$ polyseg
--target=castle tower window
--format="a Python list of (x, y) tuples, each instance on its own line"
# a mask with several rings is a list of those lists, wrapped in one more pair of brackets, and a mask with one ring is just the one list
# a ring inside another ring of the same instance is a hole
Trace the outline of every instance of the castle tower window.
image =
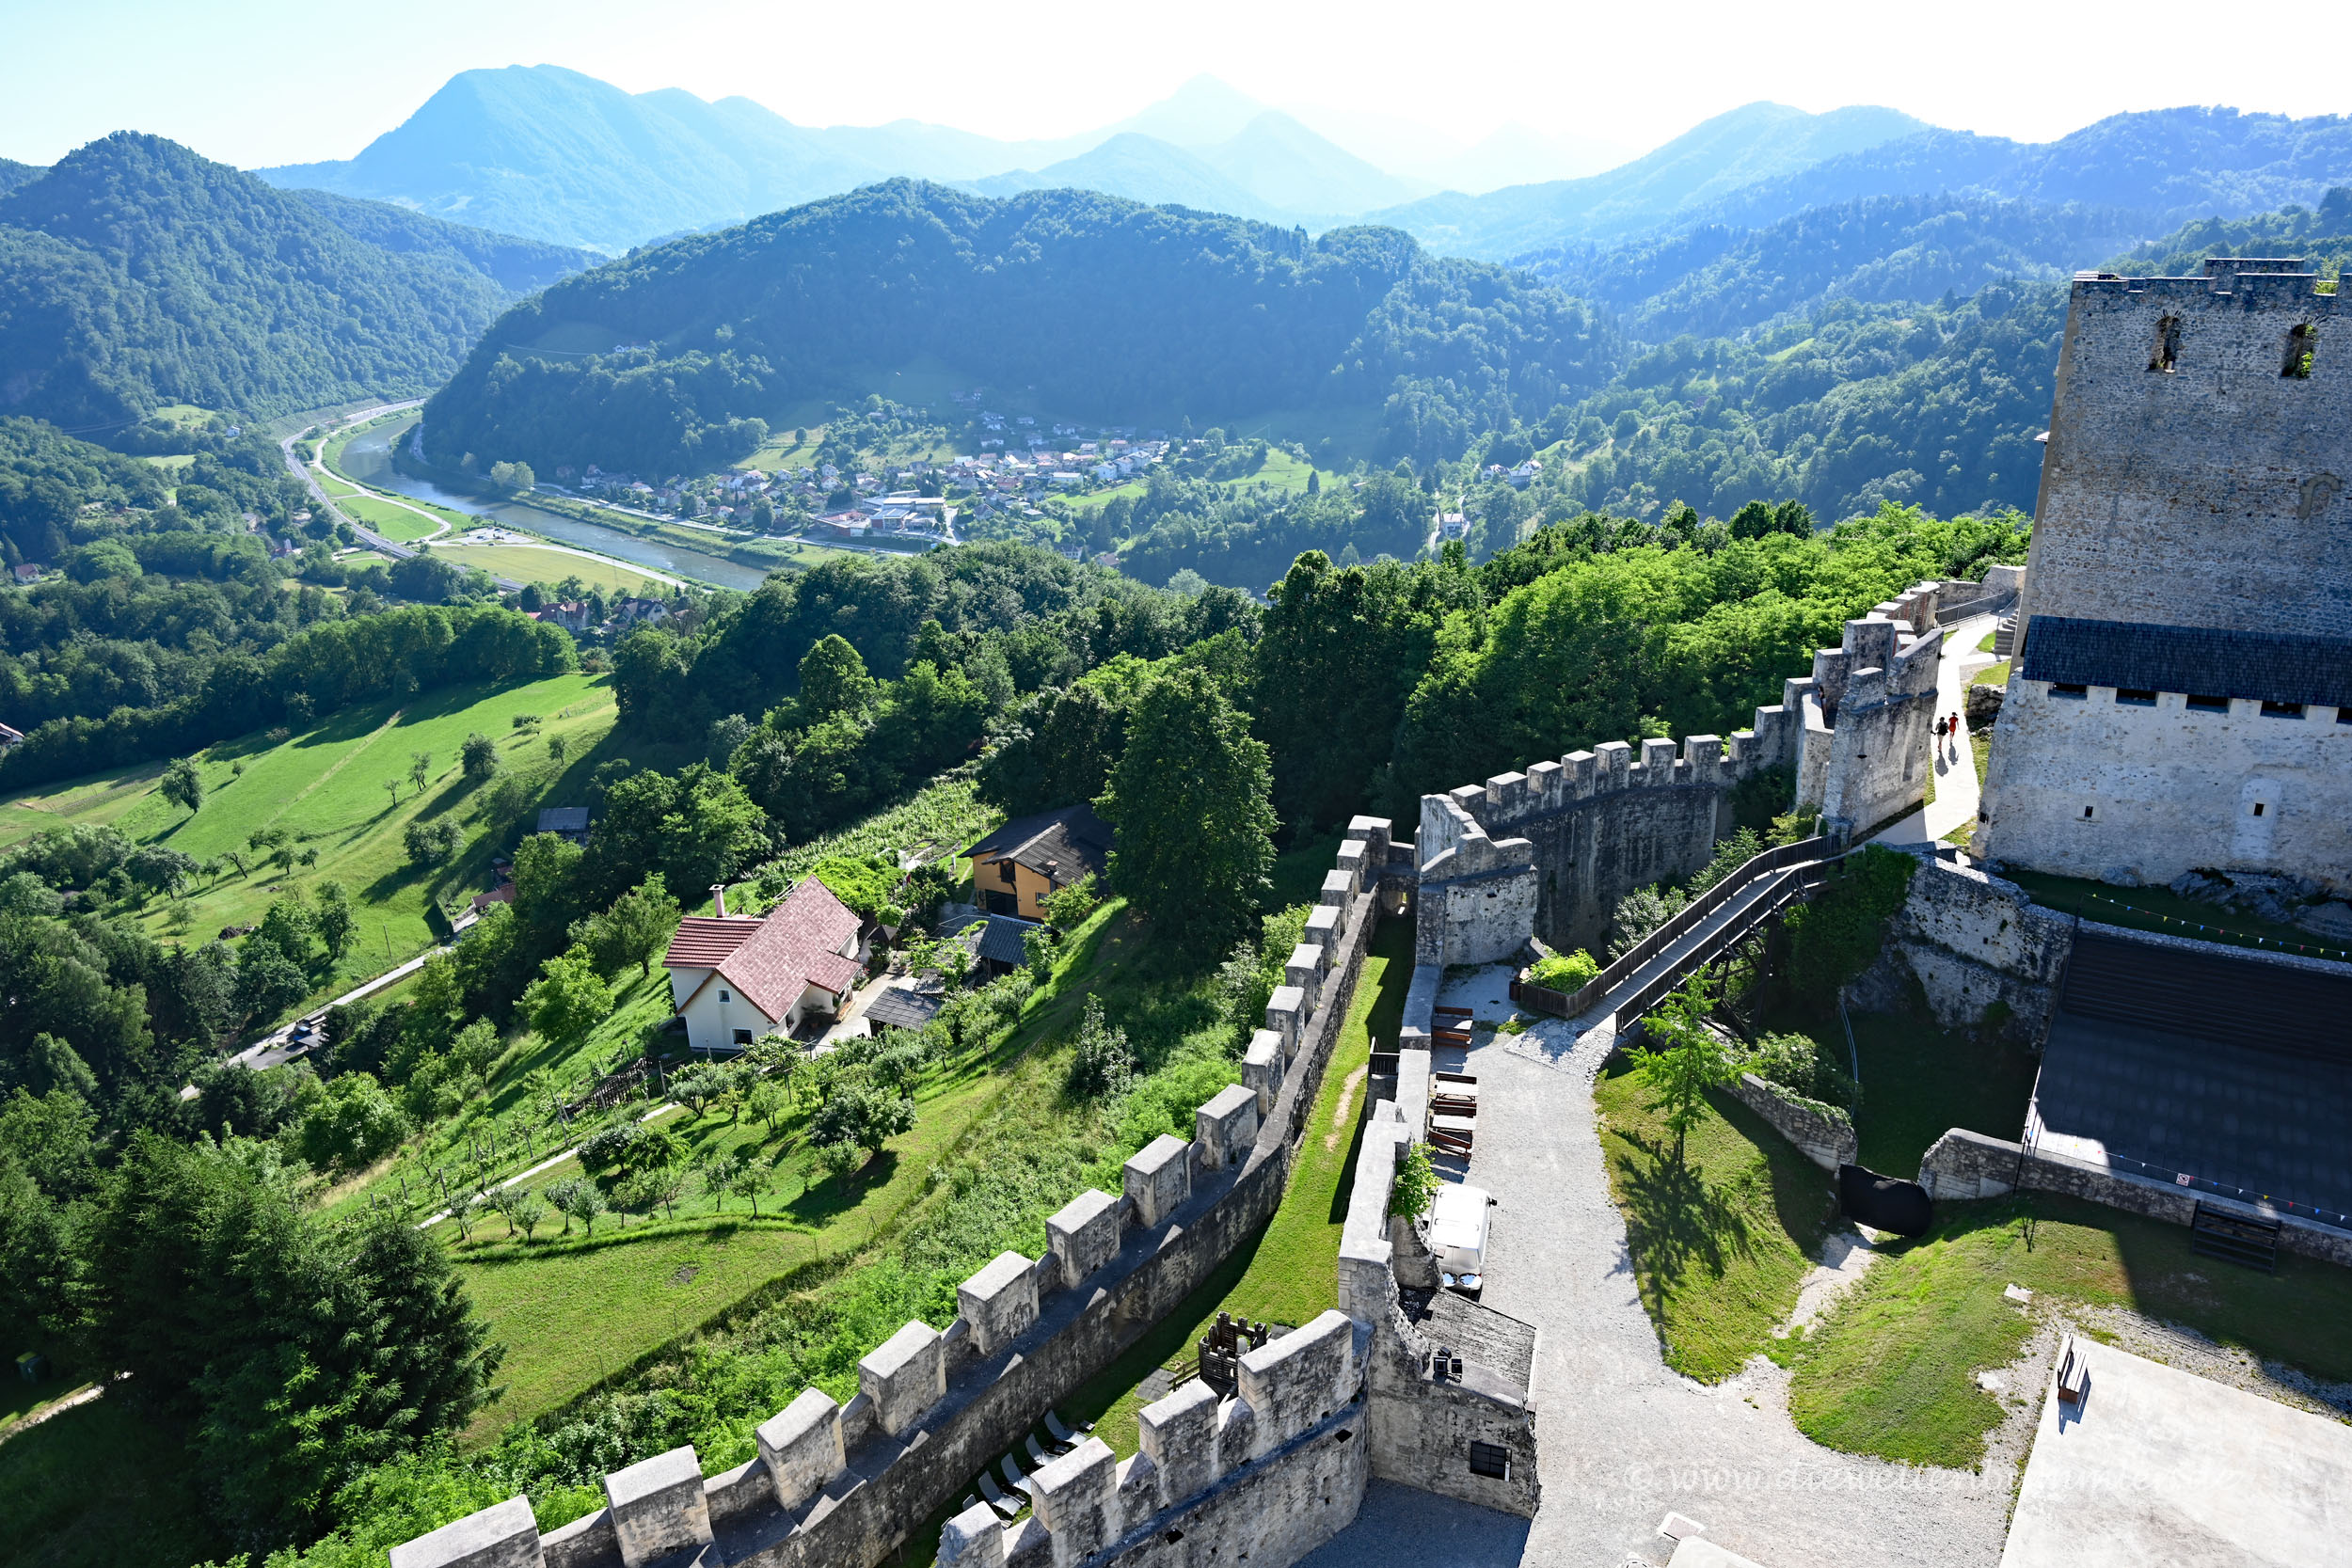
[(2155, 705), (2157, 693), (2151, 689), (2117, 689), (2116, 699), (2118, 705), (2148, 706)]
[(2305, 707), (2304, 704), (2265, 701), (2262, 705), (2262, 714), (2266, 717), (2299, 720), (2305, 717)]
[(2051, 689), (2052, 696), (2077, 699), (2087, 699), (2088, 688), (2085, 684), (2066, 682), (2053, 682)]
[(2228, 713), (2230, 701), (2226, 696), (2191, 694), (2186, 697), (2186, 706), (2192, 710)]
[(2148, 367), (2151, 372), (2174, 372), (2181, 338), (2181, 318), (2168, 314), (2159, 320), (2153, 354)]
[(2316, 325), (2311, 323), (2303, 323), (2296, 325), (2289, 331), (2281, 372), (2283, 378), (2308, 379), (2311, 374), (2316, 343)]
[(2087, 821), (2095, 820), (2095, 806), (2087, 805), (2083, 808), (2082, 819)]

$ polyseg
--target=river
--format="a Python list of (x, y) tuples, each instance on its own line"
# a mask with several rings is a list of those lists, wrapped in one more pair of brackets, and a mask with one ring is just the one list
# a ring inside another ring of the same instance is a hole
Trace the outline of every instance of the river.
[(345, 445), (339, 466), (353, 479), (408, 498), (480, 515), (561, 542), (688, 578), (744, 591), (757, 590), (768, 574), (760, 568), (550, 512), (521, 501), (487, 501), (473, 496), (449, 492), (430, 482), (397, 472), (390, 458), (393, 443), (406, 440), (416, 421), (411, 420), (361, 433)]

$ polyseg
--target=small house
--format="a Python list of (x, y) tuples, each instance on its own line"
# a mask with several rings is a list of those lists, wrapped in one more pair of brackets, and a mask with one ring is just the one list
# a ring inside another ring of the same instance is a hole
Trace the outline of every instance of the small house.
[(536, 830), (538, 833), (551, 833), (584, 847), (589, 837), (590, 811), (585, 807), (553, 807), (543, 809), (538, 813)]
[(1090, 805), (1083, 803), (1010, 821), (962, 851), (972, 863), (975, 904), (988, 912), (1043, 922), (1045, 898), (1089, 875), (1104, 875), (1114, 842), (1113, 829), (1097, 816)]
[(721, 894), (715, 916), (684, 918), (664, 958), (677, 1014), (685, 1022), (690, 1048), (704, 1052), (742, 1050), (763, 1036), (794, 1034), (810, 1015), (836, 1015), (857, 982), (865, 958), (860, 920), (814, 875), (805, 878), (765, 917), (727, 916)]

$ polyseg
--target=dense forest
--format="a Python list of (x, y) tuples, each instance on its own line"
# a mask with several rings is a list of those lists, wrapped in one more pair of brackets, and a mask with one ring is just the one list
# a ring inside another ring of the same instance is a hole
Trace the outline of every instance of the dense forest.
[(987, 384), (1028, 388), (1039, 403), (1123, 419), (1174, 421), (1186, 413), (1377, 404), (1400, 386), (1434, 386), (1471, 430), (1542, 412), (1602, 382), (1618, 357), (1615, 334), (1590, 308), (1499, 268), (1433, 258), (1397, 231), (1351, 228), (1315, 238), (1244, 221), (1068, 191), (1036, 192), (998, 201), (901, 180), (654, 248), (560, 284), (503, 315), (427, 411), (426, 451), (445, 465), (521, 459), (542, 472), (589, 464), (660, 472), (739, 457), (765, 436), (765, 421), (794, 400), (844, 390), (873, 371), (930, 356)]
[(484, 234), (342, 198), (292, 196), (162, 138), (121, 133), (87, 145), (0, 198), (0, 412), (37, 416), (72, 431), (120, 429), (161, 405), (185, 404), (262, 417), (365, 396), (424, 392), (445, 376), (512, 293), (575, 269), (580, 254), (532, 242)]

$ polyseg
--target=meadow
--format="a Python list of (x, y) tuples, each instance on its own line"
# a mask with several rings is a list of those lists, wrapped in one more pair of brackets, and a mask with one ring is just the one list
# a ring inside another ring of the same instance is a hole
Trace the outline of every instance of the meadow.
[[(180, 898), (150, 898), (137, 917), (158, 934), (204, 940), (220, 928), (255, 923), (281, 891), (330, 879), (343, 883), (360, 916), (357, 942), (320, 989), (328, 995), (417, 953), (447, 929), (444, 911), (490, 882), (482, 823), (469, 821), (474, 793), (457, 767), (459, 746), (473, 732), (494, 736), (506, 770), (525, 775), (554, 804), (583, 797), (588, 772), (616, 714), (606, 678), (575, 673), (504, 689), (477, 684), (355, 708), (300, 734), (263, 733), (215, 745), (196, 756), (207, 797), (193, 816), (157, 793), (164, 765), (142, 765), (0, 800), (0, 848), (45, 829), (80, 823), (111, 824), (136, 843), (159, 843), (205, 862), (233, 850), (246, 855), (249, 870), (198, 878)], [(430, 873), (410, 864), (403, 838), (410, 822), (445, 816), (460, 820), (469, 842), (451, 863)], [(298, 848), (317, 851), (316, 863), (283, 876), (246, 847), (252, 833), (279, 826), (290, 831)], [(548, 759), (548, 739), (561, 735), (570, 761), (560, 769)], [(420, 752), (430, 759), (421, 793), (407, 776)], [(516, 714), (540, 715), (539, 723), (520, 730), (511, 722)]]
[(583, 585), (612, 594), (667, 596), (675, 581), (609, 558), (541, 546), (501, 542), (488, 545), (435, 544), (432, 553), (457, 565), (477, 567), (491, 574), (519, 581), (552, 585), (576, 577)]

